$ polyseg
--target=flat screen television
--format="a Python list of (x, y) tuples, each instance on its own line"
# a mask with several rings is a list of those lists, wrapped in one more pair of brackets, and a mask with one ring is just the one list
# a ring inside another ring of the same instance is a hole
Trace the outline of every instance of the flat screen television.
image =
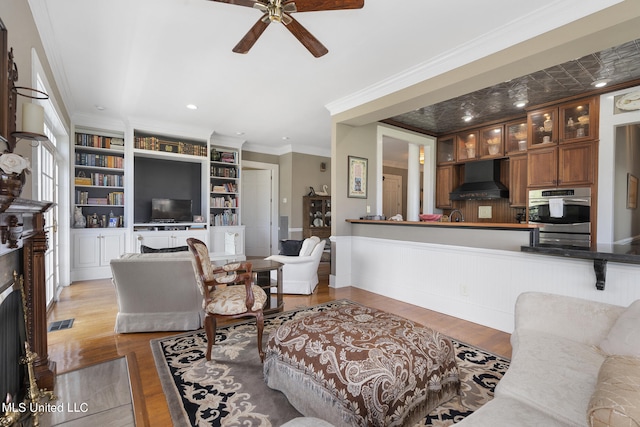
[(185, 200), (161, 198), (153, 198), (151, 202), (152, 206), (151, 219), (152, 222), (193, 222), (192, 209), (192, 200)]

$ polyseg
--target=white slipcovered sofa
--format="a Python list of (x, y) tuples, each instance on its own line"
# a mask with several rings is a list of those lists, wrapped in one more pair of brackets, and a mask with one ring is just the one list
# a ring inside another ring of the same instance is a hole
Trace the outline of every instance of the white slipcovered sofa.
[(589, 426), (593, 427), (616, 426), (638, 426), (640, 422), (640, 299), (628, 308), (570, 297), (541, 293), (524, 293), (518, 297), (515, 309), (515, 329), (511, 339), (513, 350), (512, 360), (507, 372), (496, 387), (495, 398), (457, 425), (479, 427), (545, 426)]
[(204, 313), (202, 307), (203, 299), (196, 282), (189, 252), (176, 252), (174, 253), (148, 253), (144, 254), (132, 253), (126, 254), (110, 263), (113, 276), (112, 281), (116, 289), (118, 309), (115, 325), (115, 332), (122, 333), (156, 331), (174, 331), (199, 329), (203, 325)]
[[(298, 255), (299, 256), (273, 255), (265, 259), (283, 263), (283, 293), (288, 294), (302, 294), (309, 295), (314, 291), (319, 281), (318, 276), (318, 268), (325, 246), (325, 241), (315, 236), (313, 236), (304, 240)], [(275, 270), (271, 278), (275, 280)]]

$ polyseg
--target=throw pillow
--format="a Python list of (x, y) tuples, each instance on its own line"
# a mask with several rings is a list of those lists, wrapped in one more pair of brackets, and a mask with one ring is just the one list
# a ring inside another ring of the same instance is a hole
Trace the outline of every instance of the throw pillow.
[(640, 356), (640, 300), (637, 300), (628, 307), (619, 317), (605, 339), (601, 342), (600, 347), (607, 354), (617, 355)]
[(141, 253), (165, 253), (178, 252), (187, 251), (189, 250), (188, 246), (183, 246), (164, 248), (158, 248), (160, 249), (153, 248), (143, 245), (141, 245)]
[(625, 356), (607, 356), (600, 369), (595, 390), (590, 400), (587, 412), (587, 419), (590, 427), (627, 427), (640, 425), (640, 358)]
[(281, 240), (281, 250), (280, 254), (287, 256), (298, 256), (304, 240)]

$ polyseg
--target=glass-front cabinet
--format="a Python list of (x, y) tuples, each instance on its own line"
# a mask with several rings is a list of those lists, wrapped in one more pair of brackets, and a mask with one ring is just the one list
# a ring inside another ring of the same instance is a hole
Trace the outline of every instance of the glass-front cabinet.
[(558, 144), (558, 109), (554, 107), (552, 108), (542, 109), (529, 112), (528, 117), (529, 128), (528, 131), (528, 148), (536, 148)]
[(524, 154), (527, 150), (527, 123), (525, 119), (510, 122), (505, 124), (505, 149), (507, 154)]
[(313, 236), (317, 236), (321, 238), (326, 238), (330, 237), (331, 231), (331, 196), (303, 196), (303, 237), (306, 238)]
[(480, 148), (479, 157), (482, 159), (495, 158), (504, 156), (504, 129), (503, 125), (494, 125), (496, 126), (491, 126), (480, 129), (479, 134), (479, 150)]
[(595, 127), (598, 119), (597, 114), (598, 109), (596, 103), (598, 102), (596, 97), (583, 100), (564, 104), (559, 107), (560, 125), (560, 143), (568, 143), (594, 139), (596, 131)]
[(464, 132), (456, 135), (456, 139), (457, 159), (458, 162), (469, 160), (473, 160), (478, 158), (478, 131), (471, 131), (467, 132)]
[(437, 165), (447, 164), (451, 164), (455, 162), (456, 158), (455, 147), (455, 143), (456, 139), (455, 135), (449, 135), (438, 138), (437, 143)]

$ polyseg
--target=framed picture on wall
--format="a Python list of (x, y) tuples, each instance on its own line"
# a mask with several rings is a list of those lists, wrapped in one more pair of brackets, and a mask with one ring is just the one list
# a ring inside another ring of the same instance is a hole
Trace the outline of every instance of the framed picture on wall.
[(638, 200), (638, 178), (635, 176), (629, 173), (628, 176), (627, 204), (627, 209), (636, 209)]
[(368, 160), (364, 158), (352, 156), (348, 156), (348, 197), (353, 198), (367, 198), (367, 189), (368, 183), (367, 179), (368, 165)]

